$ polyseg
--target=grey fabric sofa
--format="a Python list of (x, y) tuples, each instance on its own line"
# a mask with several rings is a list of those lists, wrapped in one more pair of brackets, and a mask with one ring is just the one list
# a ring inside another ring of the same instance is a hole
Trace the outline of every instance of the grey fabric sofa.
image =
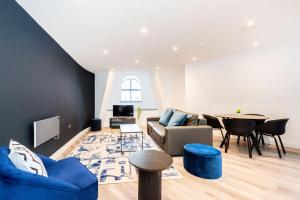
[[(193, 113), (189, 113), (185, 112), (189, 115), (184, 125), (182, 126), (165, 127), (159, 123), (159, 117), (153, 117), (147, 118), (147, 132), (162, 148), (166, 152), (172, 156), (179, 156), (183, 154), (183, 145), (190, 143), (198, 143), (212, 145), (213, 141), (212, 129), (210, 126), (204, 125), (205, 121), (201, 120), (198, 126), (198, 115)], [(183, 112), (185, 111), (180, 111)]]

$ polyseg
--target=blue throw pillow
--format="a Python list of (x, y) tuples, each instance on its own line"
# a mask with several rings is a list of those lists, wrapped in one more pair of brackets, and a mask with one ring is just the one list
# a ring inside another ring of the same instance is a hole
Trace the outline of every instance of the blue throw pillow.
[(184, 124), (186, 120), (187, 116), (187, 114), (182, 112), (176, 111), (172, 116), (167, 126), (169, 127), (172, 126), (180, 126)]
[(165, 126), (167, 126), (174, 112), (173, 109), (166, 109), (162, 116), (160, 118), (159, 123)]

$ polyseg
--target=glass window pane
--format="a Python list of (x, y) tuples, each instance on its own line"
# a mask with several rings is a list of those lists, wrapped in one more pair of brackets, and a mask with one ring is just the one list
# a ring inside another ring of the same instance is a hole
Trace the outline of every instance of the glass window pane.
[(121, 101), (130, 101), (130, 91), (121, 91)]
[(122, 89), (130, 89), (130, 80), (128, 79), (122, 82), (121, 90)]
[(141, 89), (140, 84), (137, 80), (133, 79), (131, 81), (131, 89)]
[(131, 100), (134, 101), (141, 101), (141, 91), (132, 91), (131, 96), (132, 94), (131, 98), (132, 96)]

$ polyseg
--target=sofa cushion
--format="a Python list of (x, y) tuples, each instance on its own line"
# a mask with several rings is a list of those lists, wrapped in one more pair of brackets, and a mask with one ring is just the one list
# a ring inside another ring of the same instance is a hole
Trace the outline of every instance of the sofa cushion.
[(150, 121), (152, 122), (148, 122), (148, 126), (149, 125), (151, 126), (153, 131), (152, 131), (151, 135), (154, 139), (156, 141), (163, 144), (165, 140), (165, 127), (162, 125), (158, 123), (160, 122)]
[(165, 126), (167, 126), (174, 112), (173, 109), (169, 108), (165, 110), (163, 114), (160, 118), (159, 123)]
[(183, 124), (186, 126), (196, 126), (198, 122), (198, 115), (196, 114), (188, 113), (186, 119), (185, 123)]
[(183, 112), (177, 111), (175, 111), (170, 120), (167, 126), (169, 127), (172, 126), (180, 126), (184, 124), (186, 120), (187, 114)]
[(11, 161), (15, 166), (16, 168), (21, 170), (39, 175), (46, 176), (47, 178), (47, 172), (42, 161), (41, 160), (36, 154), (31, 151), (26, 147), (15, 141), (11, 140), (9, 146), (9, 148), (10, 152), (8, 156)]

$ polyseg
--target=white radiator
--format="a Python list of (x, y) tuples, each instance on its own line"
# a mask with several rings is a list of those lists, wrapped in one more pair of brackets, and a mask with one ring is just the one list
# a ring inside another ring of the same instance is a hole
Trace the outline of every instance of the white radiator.
[(50, 118), (34, 122), (33, 124), (34, 126), (34, 148), (57, 136), (59, 136), (60, 132), (60, 118), (59, 116), (55, 116), (55, 117)]

